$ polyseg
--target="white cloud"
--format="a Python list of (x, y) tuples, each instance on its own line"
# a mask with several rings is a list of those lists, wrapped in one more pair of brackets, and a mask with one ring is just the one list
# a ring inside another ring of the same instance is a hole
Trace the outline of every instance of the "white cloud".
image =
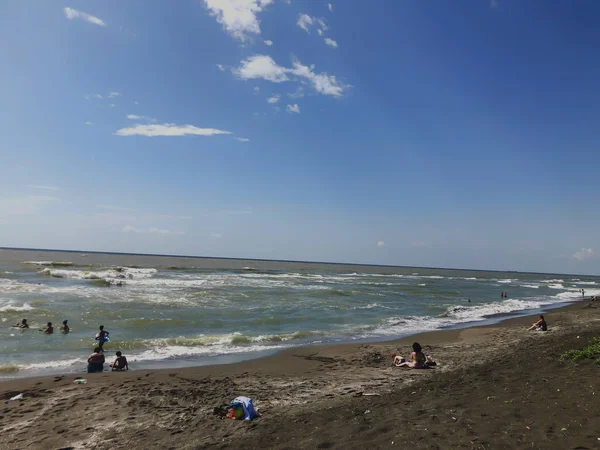
[(324, 41), (328, 46), (335, 48), (339, 47), (338, 46), (337, 42), (329, 38), (325, 38)]
[(60, 187), (41, 185), (26, 185), (25, 187), (29, 188), (47, 190), (60, 190)]
[(273, 41), (271, 40), (264, 40), (264, 44), (269, 47), (273, 45)]
[(110, 92), (108, 96), (108, 98), (112, 98), (117, 97), (122, 95), (121, 93), (117, 92)]
[(492, 8), (493, 9), (498, 7), (499, 5), (498, 0), (490, 0), (490, 8)]
[(267, 6), (275, 0), (204, 0), (204, 4), (210, 11), (211, 15), (216, 17), (217, 22), (221, 24), (228, 33), (236, 39), (245, 42), (248, 38), (248, 34), (260, 34), (260, 23), (257, 16)]
[(210, 136), (216, 135), (231, 134), (231, 132), (212, 128), (200, 128), (190, 125), (184, 125), (180, 126), (170, 123), (163, 124), (150, 124), (146, 125), (138, 124), (132, 127), (119, 129), (115, 134), (119, 136), (132, 136), (136, 135), (152, 137), (159, 136), (183, 136), (187, 135)]
[(216, 64), (216, 65), (220, 71), (224, 71), (225, 69), (225, 67), (224, 66), (220, 64)]
[(595, 254), (595, 250), (592, 248), (580, 248), (582, 249), (576, 252), (571, 256), (581, 261), (591, 258), (596, 255)]
[(289, 79), (286, 74), (289, 70), (276, 64), (274, 60), (269, 56), (265, 55), (254, 55), (241, 62), (241, 67), (233, 69), (232, 73), (242, 79), (264, 79), (268, 81), (279, 83), (280, 82), (288, 81)]
[(337, 81), (336, 77), (323, 72), (319, 74), (314, 72), (314, 65), (308, 66), (304, 66), (298, 60), (294, 61), (291, 68), (280, 66), (269, 56), (265, 55), (254, 55), (241, 62), (240, 67), (232, 70), (233, 74), (244, 80), (251, 79), (262, 79), (277, 83), (288, 81), (290, 80), (290, 75), (307, 80), (317, 92), (325, 95), (342, 96), (347, 86), (341, 84)]
[(304, 88), (301, 86), (299, 86), (294, 93), (288, 93), (287, 95), (291, 98), (300, 98), (304, 97)]
[(14, 215), (37, 214), (41, 208), (45, 206), (49, 203), (60, 202), (59, 198), (50, 196), (28, 195), (27, 196), (16, 198), (0, 198), (0, 217), (7, 215)]
[(96, 25), (106, 27), (106, 23), (97, 17), (91, 15), (81, 11), (79, 11), (65, 6), (64, 11), (65, 17), (70, 20), (76, 19), (80, 19)]
[(214, 238), (218, 239), (222, 238), (222, 234), (218, 233), (210, 233), (210, 236)]
[(328, 27), (324, 19), (320, 18), (314, 18), (315, 22), (323, 31), (327, 31), (328, 29)]
[(267, 99), (267, 102), (271, 104), (275, 104), (276, 103), (280, 100), (280, 96), (279, 94), (275, 94)]
[(328, 8), (330, 12), (333, 12), (333, 5), (330, 3), (328, 3)]
[(255, 86), (253, 90), (255, 94), (258, 94), (260, 91), (260, 87), (256, 86)]
[(423, 247), (427, 245), (424, 241), (414, 241), (413, 243), (412, 241), (412, 246), (417, 247)]
[(166, 235), (182, 235), (186, 233), (179, 231), (173, 231), (151, 227), (152, 228), (137, 228), (130, 225), (126, 225), (122, 230), (123, 232), (146, 233), (150, 233)]
[(93, 123), (89, 121), (85, 121), (87, 122), (84, 122), (84, 124), (89, 126), (93, 124)]
[[(103, 97), (102, 95), (98, 94), (93, 94), (91, 97), (98, 99), (102, 99)], [(86, 99), (89, 99), (90, 97), (91, 96), (86, 96)]]
[(298, 19), (297, 22), (297, 26), (304, 30), (308, 33), (310, 33), (310, 27), (313, 23), (313, 18), (312, 18), (306, 14), (300, 14)]
[(317, 34), (318, 32), (319, 36), (323, 36), (324, 33), (323, 30), (319, 29), (317, 29)]
[(132, 102), (136, 105), (139, 105), (139, 102), (137, 101)]
[(286, 108), (286, 111), (289, 113), (293, 113), (300, 114), (300, 109), (298, 105), (299, 104), (290, 105), (289, 103)]
[(117, 104), (110, 104), (109, 107), (114, 108), (116, 105)]
[(384, 241), (377, 241), (376, 244), (377, 247), (384, 247), (385, 243)]
[(146, 120), (151, 122), (155, 122), (158, 120), (156, 119), (145, 116), (139, 116), (134, 114), (130, 114), (126, 116), (127, 119), (134, 120)]
[(235, 139), (240, 142), (250, 142), (250, 139), (246, 138), (236, 137)]

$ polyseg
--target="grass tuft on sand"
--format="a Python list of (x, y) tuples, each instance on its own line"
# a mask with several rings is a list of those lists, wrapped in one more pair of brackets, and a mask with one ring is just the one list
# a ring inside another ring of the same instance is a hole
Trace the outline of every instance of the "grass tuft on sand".
[(584, 359), (589, 359), (596, 360), (596, 364), (600, 364), (600, 338), (592, 338), (590, 342), (587, 346), (582, 349), (573, 349), (568, 351), (564, 353), (560, 356), (560, 361), (571, 361), (575, 362)]

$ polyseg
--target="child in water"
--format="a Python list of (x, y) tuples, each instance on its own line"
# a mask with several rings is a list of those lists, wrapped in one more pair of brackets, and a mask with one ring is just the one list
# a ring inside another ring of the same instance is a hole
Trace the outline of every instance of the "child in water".
[(63, 322), (63, 326), (60, 328), (63, 333), (66, 334), (70, 332), (70, 329), (67, 323), (68, 321), (69, 320), (64, 320)]
[(27, 322), (27, 319), (22, 319), (21, 323), (17, 323), (12, 327), (24, 329), (29, 328), (29, 326)]
[(44, 334), (53, 334), (53, 327), (51, 322), (48, 322), (47, 324), (47, 328), (39, 331), (43, 331)]
[(100, 324), (99, 328), (99, 332), (96, 334), (96, 338), (95, 338), (98, 342), (98, 344), (100, 351), (103, 351), (103, 344), (109, 340), (109, 332), (104, 330), (104, 326)]
[(121, 351), (117, 351), (116, 354), (117, 357), (114, 363), (110, 364), (111, 370), (112, 371), (120, 371), (127, 370), (129, 369), (128, 364), (126, 357), (122, 356), (122, 355)]

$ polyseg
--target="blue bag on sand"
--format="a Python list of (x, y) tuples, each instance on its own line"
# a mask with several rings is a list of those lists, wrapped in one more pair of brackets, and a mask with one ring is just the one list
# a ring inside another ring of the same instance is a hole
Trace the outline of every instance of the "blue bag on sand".
[(234, 399), (230, 404), (230, 408), (234, 408), (237, 406), (241, 406), (243, 409), (245, 414), (243, 420), (250, 420), (254, 419), (257, 415), (255, 410), (251, 399), (247, 397), (243, 396), (239, 396)]

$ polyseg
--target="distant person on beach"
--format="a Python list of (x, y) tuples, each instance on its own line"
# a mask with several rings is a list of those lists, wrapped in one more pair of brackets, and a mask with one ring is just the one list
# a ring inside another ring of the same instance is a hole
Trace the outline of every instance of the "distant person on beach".
[(104, 343), (109, 341), (109, 332), (104, 330), (104, 326), (100, 324), (99, 328), (99, 332), (96, 335), (95, 339), (98, 341), (98, 345), (100, 349), (100, 351), (103, 351), (103, 347)]
[(539, 315), (539, 320), (532, 325), (528, 330), (545, 331), (547, 331), (547, 324), (545, 320), (543, 315)]
[(586, 297), (585, 296), (585, 291), (583, 288), (581, 291), (582, 294), (582, 298)]
[(44, 334), (53, 334), (53, 327), (51, 322), (48, 322), (47, 324), (47, 328), (39, 331), (43, 331)]
[(105, 358), (102, 352), (100, 347), (96, 347), (93, 352), (88, 358), (88, 363), (87, 372), (90, 373), (103, 372), (103, 365), (105, 361)]
[(126, 357), (122, 356), (122, 352), (118, 351), (116, 353), (117, 358), (116, 358), (115, 362), (110, 364), (111, 370), (112, 371), (120, 371), (129, 370), (128, 363)]
[(29, 328), (29, 326), (27, 322), (27, 319), (22, 319), (22, 321), (21, 322), (14, 325), (13, 327), (18, 328), (24, 329)]
[(70, 329), (67, 323), (68, 321), (69, 320), (64, 320), (63, 322), (63, 326), (59, 329), (65, 334), (66, 334), (70, 332)]
[(412, 361), (397, 362), (395, 356), (395, 365), (398, 367), (404, 367), (404, 366), (412, 368), (419, 369), (425, 368), (427, 360), (425, 355), (422, 351), (422, 349), (419, 343), (415, 342), (412, 347), (413, 347), (413, 351), (410, 355), (410, 360)]

